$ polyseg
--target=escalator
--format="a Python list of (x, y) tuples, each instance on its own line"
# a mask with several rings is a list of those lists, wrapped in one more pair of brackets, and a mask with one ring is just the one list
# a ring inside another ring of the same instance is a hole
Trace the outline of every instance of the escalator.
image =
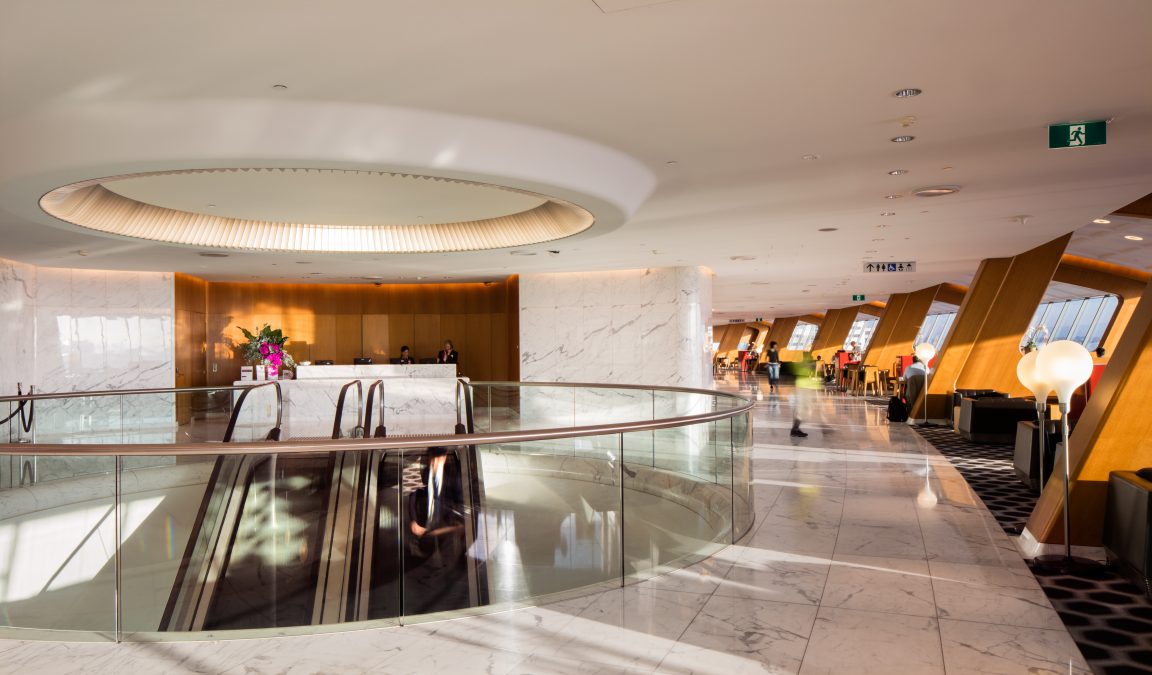
[[(487, 550), (476, 544), (482, 492), (475, 447), (457, 446), (449, 448), (280, 455), (225, 455), (217, 461), (160, 627), (167, 631), (220, 630), (322, 624), (393, 617), (481, 605), (488, 601), (483, 564), (472, 552)], [(355, 386), (357, 419), (349, 435), (385, 438), (383, 382), (376, 381), (368, 388), (367, 406), (361, 407), (359, 380), (342, 387), (333, 428), (333, 438), (341, 438), (347, 393)], [(470, 393), (466, 389), (460, 403), (458, 433), (471, 429)]]

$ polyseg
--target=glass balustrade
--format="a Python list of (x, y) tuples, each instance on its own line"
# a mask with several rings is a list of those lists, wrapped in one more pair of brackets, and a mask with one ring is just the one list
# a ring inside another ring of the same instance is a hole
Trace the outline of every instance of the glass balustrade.
[(33, 398), (35, 419), (26, 431), (15, 399), (0, 400), (9, 437), (0, 448), (0, 635), (33, 639), (96, 640), (215, 639), (393, 625), (486, 612), (560, 599), (640, 581), (699, 561), (739, 538), (753, 526), (750, 401), (726, 393), (665, 388), (521, 383), (470, 383), (457, 417), (472, 421), (473, 434), (364, 439), (364, 392), (333, 414), (333, 439), (265, 440), (285, 419), (275, 387), (242, 388), (148, 391)]

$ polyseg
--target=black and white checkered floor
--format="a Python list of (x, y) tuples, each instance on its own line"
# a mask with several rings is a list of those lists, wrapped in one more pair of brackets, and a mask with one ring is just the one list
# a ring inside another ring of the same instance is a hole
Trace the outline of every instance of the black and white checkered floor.
[[(1029, 565), (1094, 672), (1109, 675), (1152, 673), (1152, 602), (1138, 586), (1108, 567), (1074, 576), (1048, 571)], [(1013, 469), (1011, 446), (972, 444), (947, 427), (918, 427), (917, 431), (956, 467), (1008, 534), (1019, 534), (1035, 504), (1037, 496), (1016, 478)]]

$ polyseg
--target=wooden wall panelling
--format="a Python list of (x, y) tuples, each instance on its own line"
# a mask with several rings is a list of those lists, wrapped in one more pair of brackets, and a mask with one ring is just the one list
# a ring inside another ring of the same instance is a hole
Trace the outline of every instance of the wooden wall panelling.
[(406, 313), (404, 314), (389, 314), (387, 326), (388, 336), (387, 340), (389, 351), (392, 356), (398, 356), (402, 347), (408, 345), (413, 358), (419, 358), (415, 348), (415, 332), (414, 315)]
[(894, 357), (888, 358), (887, 350), (890, 339), (897, 324), (902, 310), (909, 297), (908, 293), (897, 293), (890, 296), (883, 311), (880, 316), (864, 358), (864, 364), (886, 368), (890, 366)]
[[(1092, 397), (1078, 421), (1070, 440), (1072, 474), (1071, 495), (1072, 501), (1071, 524), (1072, 544), (1100, 547), (1109, 472), (1116, 470), (1136, 470), (1152, 465), (1152, 436), (1148, 432), (1148, 410), (1152, 408), (1152, 284), (1149, 283)], [(1060, 471), (1054, 471), (1028, 522), (1027, 528), (1039, 542), (1063, 544), (1063, 484)]]
[(418, 359), (435, 357), (442, 346), (442, 334), (439, 314), (428, 314), (416, 313), (414, 317), (414, 337), (412, 348), (414, 354)]
[[(928, 418), (947, 419), (951, 414), (950, 392), (958, 388), (991, 388), (1017, 395), (1028, 394), (1016, 377), (1015, 366), (1019, 358), (1019, 343), (1057, 268), (1071, 233), (1009, 259), (991, 259), (983, 261), (955, 320), (928, 388)], [(912, 416), (924, 415), (923, 400), (910, 407)]]
[(504, 311), (507, 318), (507, 375), (502, 377), (499, 373), (495, 373), (496, 379), (506, 379), (510, 381), (520, 381), (520, 359), (519, 326), (520, 307), (519, 294), (519, 275), (511, 275), (504, 284)]
[(936, 297), (938, 285), (911, 292), (901, 307), (900, 313), (889, 334), (882, 361), (877, 363), (879, 369), (890, 369), (898, 356), (913, 354), (915, 340)]
[(1011, 266), (1012, 258), (996, 258), (982, 261), (952, 324), (928, 386), (929, 416), (934, 419), (948, 419), (952, 415), (950, 392), (956, 388), (956, 381), (972, 349), (979, 337), (980, 331), (988, 312), (1006, 277)]
[[(509, 320), (506, 312), (491, 314), (491, 329), (490, 338), (492, 346), (489, 377), (491, 380), (502, 381), (514, 377), (511, 373), (509, 358), (511, 351), (510, 347), (514, 342), (509, 336)], [(508, 345), (502, 349), (502, 345)]]
[(335, 330), (335, 360), (339, 363), (351, 363), (353, 359), (364, 355), (362, 340), (363, 332), (361, 313), (354, 314), (338, 314), (334, 316)]
[(858, 305), (844, 308), (828, 310), (813, 343), (813, 357), (819, 356), (825, 361), (829, 361), (837, 350), (842, 349), (859, 312)]
[(388, 325), (390, 317), (386, 314), (364, 314), (361, 318), (362, 335), (361, 339), (363, 356), (372, 358), (375, 363), (385, 364), (390, 363), (390, 359), (399, 356), (399, 347), (391, 348), (389, 341), (389, 332)]
[(462, 359), (463, 365), (459, 373), (475, 380), (492, 380), (492, 315), (488, 313), (470, 313), (462, 316), (466, 322), (464, 335), (467, 342), (463, 345), (467, 350), (467, 359)]

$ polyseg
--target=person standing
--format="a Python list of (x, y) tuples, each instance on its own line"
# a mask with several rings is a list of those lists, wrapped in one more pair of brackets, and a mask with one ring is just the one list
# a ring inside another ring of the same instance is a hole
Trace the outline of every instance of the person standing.
[(770, 392), (779, 392), (779, 378), (781, 365), (778, 348), (778, 343), (775, 341), (771, 341), (767, 350), (766, 350), (768, 378), (770, 387)]
[[(903, 375), (905, 383), (905, 399), (907, 408), (910, 413), (921, 393), (925, 388), (929, 371), (926, 364), (922, 363), (918, 357), (913, 354), (911, 365), (905, 370)], [(908, 424), (915, 425), (915, 420), (909, 415)]]
[(414, 359), (411, 357), (408, 345), (402, 345), (399, 358), (395, 363), (402, 365), (410, 365), (414, 363)]
[(440, 364), (457, 364), (459, 356), (451, 340), (446, 340), (444, 344), (444, 348), (440, 351), (438, 353), (436, 362)]

